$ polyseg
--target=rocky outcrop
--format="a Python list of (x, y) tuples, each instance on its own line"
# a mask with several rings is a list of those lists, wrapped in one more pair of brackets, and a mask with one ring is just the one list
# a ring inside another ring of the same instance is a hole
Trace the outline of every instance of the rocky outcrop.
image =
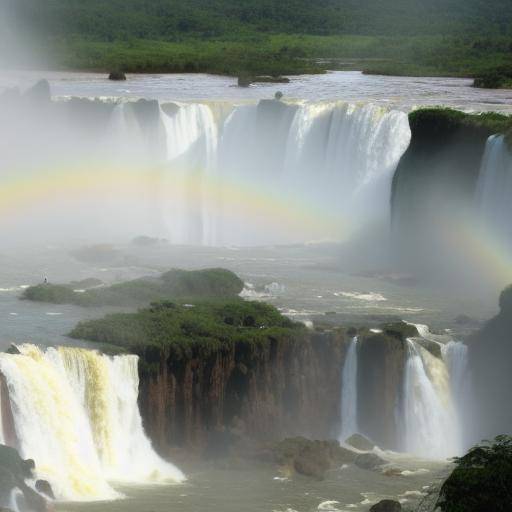
[(375, 447), (374, 443), (364, 436), (360, 434), (354, 434), (348, 438), (345, 442), (348, 445), (352, 446), (358, 450), (365, 451), (371, 451)]
[(345, 353), (345, 341), (342, 333), (303, 333), (301, 339), (278, 339), (262, 344), (233, 343), (229, 347), (203, 354), (190, 350), (182, 358), (173, 358), (157, 349), (147, 350), (141, 355), (150, 371), (141, 365), (140, 406), (146, 430), (161, 453), (165, 455), (174, 446), (205, 447), (213, 432), (223, 433), (223, 439), (229, 438), (225, 431), (256, 439), (281, 439), (285, 437), (301, 435), (319, 439), (329, 439), (339, 429), (339, 405), (342, 361)]
[(340, 446), (337, 441), (326, 441), (310, 440), (303, 437), (297, 437), (283, 440), (273, 447), (273, 453), (275, 462), (289, 472), (294, 471), (303, 475), (322, 480), (328, 470), (345, 464), (352, 463), (357, 457), (356, 453)]
[(393, 245), (401, 270), (431, 273), (433, 264), (437, 268), (447, 242), (444, 227), (447, 222), (458, 224), (466, 221), (474, 206), (475, 189), (488, 136), (505, 131), (510, 124), (510, 118), (496, 114), (473, 115), (449, 109), (431, 108), (412, 112), (409, 116), (411, 131), (411, 144), (400, 161), (393, 178), (391, 203), (392, 211)]
[(512, 387), (512, 286), (508, 286), (501, 294), (499, 303), (501, 312), (488, 322), (468, 340), (470, 370), (473, 383), (474, 402), (473, 441), (477, 442), (483, 438), (488, 439), (500, 434), (512, 432), (512, 409), (510, 405), (510, 391)]
[(360, 337), (359, 344), (358, 387), (358, 425), (364, 425), (365, 433), (379, 446), (394, 449), (400, 448), (396, 418), (396, 405), (401, 399), (402, 395), (404, 370), (407, 354), (405, 338), (399, 324), (393, 328), (389, 328), (381, 333), (368, 333)]
[[(43, 496), (27, 485), (25, 480), (33, 478), (33, 472), (35, 465), (33, 460), (23, 460), (20, 456), (16, 449), (5, 445), (0, 445), (0, 505), (5, 506), (9, 504), (9, 498), (13, 490), (18, 489), (21, 493), (19, 500), (21, 503), (20, 510), (29, 510), (35, 512), (46, 512), (47, 508), (47, 504)], [(46, 481), (45, 490), (53, 495), (50, 485)]]

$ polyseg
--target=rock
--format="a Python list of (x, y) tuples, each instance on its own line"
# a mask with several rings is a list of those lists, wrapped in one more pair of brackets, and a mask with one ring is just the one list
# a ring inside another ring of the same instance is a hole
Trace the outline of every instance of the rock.
[(387, 463), (384, 459), (381, 458), (377, 455), (373, 453), (364, 453), (359, 455), (355, 458), (354, 463), (355, 465), (362, 469), (369, 470), (374, 470), (383, 465)]
[(38, 492), (43, 494), (52, 499), (55, 499), (55, 494), (54, 496), (53, 490), (49, 482), (45, 480), (37, 480), (35, 484), (35, 487)]
[(48, 80), (40, 80), (33, 86), (26, 91), (23, 96), (25, 99), (32, 103), (32, 102), (40, 104), (50, 104), (51, 100), (50, 86)]
[(319, 479), (323, 479), (327, 470), (345, 463), (352, 463), (358, 454), (340, 446), (337, 441), (328, 441), (310, 440), (303, 437), (286, 438), (274, 447), (274, 459), (279, 465), (291, 467), (298, 473), (307, 476)]
[(239, 76), (237, 81), (238, 87), (248, 87), (252, 84), (252, 80), (250, 77), (246, 76)]
[(402, 508), (400, 502), (393, 500), (385, 499), (375, 504), (371, 507), (369, 512), (401, 512)]
[(364, 451), (371, 451), (375, 446), (375, 444), (361, 434), (356, 433), (349, 437), (345, 442), (347, 444), (359, 450)]
[(388, 335), (396, 338), (402, 341), (408, 338), (418, 337), (419, 335), (417, 328), (413, 325), (403, 322), (395, 322), (397, 323), (386, 324), (383, 328), (384, 333)]
[(6, 353), (17, 355), (21, 353), (17, 347), (13, 342), (8, 349), (7, 348)]
[(118, 81), (125, 81), (126, 79), (126, 74), (120, 71), (114, 71), (109, 74), (109, 80)]
[(419, 338), (415, 340), (415, 341), (435, 357), (442, 359), (442, 355), (441, 346), (440, 344), (433, 341), (422, 338)]
[(283, 95), (284, 94), (280, 91), (277, 91), (275, 94), (275, 98), (278, 102), (279, 101), (282, 99)]

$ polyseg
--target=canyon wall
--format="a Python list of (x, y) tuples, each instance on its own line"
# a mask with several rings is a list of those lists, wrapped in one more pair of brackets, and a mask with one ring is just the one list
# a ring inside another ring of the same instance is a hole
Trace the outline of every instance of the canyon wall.
[(207, 446), (209, 436), (227, 429), (256, 439), (275, 439), (293, 435), (303, 435), (320, 439), (336, 437), (339, 425), (341, 370), (346, 348), (345, 340), (342, 333), (306, 333), (301, 339), (275, 340), (259, 345), (238, 343), (206, 355), (197, 353), (193, 348), (184, 358), (176, 359), (172, 354), (149, 350), (140, 355), (149, 366), (142, 364), (139, 402), (145, 428), (158, 450), (164, 454), (173, 446)]

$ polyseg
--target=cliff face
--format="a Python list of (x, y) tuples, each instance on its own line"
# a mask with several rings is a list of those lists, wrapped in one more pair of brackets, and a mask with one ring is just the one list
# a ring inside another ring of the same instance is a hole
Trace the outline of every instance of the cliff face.
[(510, 405), (510, 391), (512, 387), (512, 286), (502, 292), (500, 299), (500, 313), (485, 324), (481, 330), (475, 333), (469, 341), (469, 358), (474, 398), (473, 411), (474, 415), (473, 426), (474, 441), (478, 442), (483, 438), (490, 439), (496, 435), (512, 433), (512, 409)]
[(425, 109), (412, 112), (409, 116), (411, 139), (410, 146), (400, 161), (393, 179), (391, 200), (393, 244), (396, 257), (403, 268), (410, 265), (425, 272), (438, 269), (438, 262), (432, 255), (440, 255), (444, 258), (451, 256), (447, 248), (454, 230), (453, 225), (466, 225), (475, 208), (475, 193), (486, 142), (489, 136), (506, 130), (510, 123), (508, 117), (497, 114), (472, 115), (448, 109)]
[(380, 333), (361, 338), (359, 357), (358, 386), (359, 391), (358, 396), (359, 424), (364, 426), (364, 433), (380, 446), (392, 449), (400, 449), (400, 444), (397, 420), (397, 406), (402, 398), (404, 371), (407, 356), (405, 342), (403, 338), (384, 333)]
[(237, 343), (203, 357), (195, 352), (177, 360), (162, 353), (145, 354), (141, 356), (150, 362), (159, 361), (157, 371), (145, 371), (141, 365), (140, 406), (146, 430), (157, 448), (164, 454), (173, 446), (204, 446), (212, 433), (231, 429), (255, 439), (275, 439), (293, 435), (303, 435), (318, 438), (328, 438), (336, 435), (339, 425), (341, 370), (346, 347), (342, 334), (305, 333), (300, 340), (273, 340), (263, 345)]

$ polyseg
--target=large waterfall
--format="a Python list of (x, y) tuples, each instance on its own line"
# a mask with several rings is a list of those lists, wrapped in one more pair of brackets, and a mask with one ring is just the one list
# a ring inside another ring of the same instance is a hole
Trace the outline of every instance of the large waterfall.
[(165, 178), (174, 191), (179, 190), (168, 216), (169, 237), (175, 242), (198, 243), (219, 245), (299, 242), (314, 238), (342, 238), (364, 225), (387, 218), (392, 174), (411, 137), (406, 114), (370, 105), (358, 105), (343, 103), (287, 103), (271, 100), (256, 104), (236, 105), (219, 112), (219, 106), (203, 104), (178, 106), (171, 114), (164, 112), (162, 116), (167, 134), (168, 167)]
[(512, 252), (512, 225), (510, 221), (512, 214), (512, 154), (504, 135), (495, 135), (488, 139), (477, 185), (477, 198), (479, 219), (485, 228), (501, 246), (505, 246), (508, 253)]
[[(18, 347), (21, 354), (0, 354), (0, 372), (7, 384), (8, 397), (2, 395), (2, 438), (9, 437), (3, 433), (13, 423), (16, 444), (22, 457), (35, 459), (37, 476), (50, 482), (57, 498), (68, 500), (85, 500), (110, 499), (118, 496), (109, 483), (113, 481), (145, 482), (182, 481), (184, 477), (180, 470), (160, 458), (153, 450), (144, 432), (137, 402), (138, 383), (137, 357), (130, 355), (110, 357), (91, 350), (60, 347), (42, 351), (35, 346), (26, 344)], [(6, 417), (6, 410), (10, 410), (11, 418)], [(5, 407), (5, 400), (9, 401), (10, 407)]]
[(5, 122), (22, 124), (2, 145), (6, 152), (0, 165), (2, 190), (0, 196), (2, 210), (10, 208), (11, 215), (2, 215), (0, 225), (6, 238), (23, 238), (24, 230), (44, 234), (44, 243), (56, 232), (67, 241), (73, 236), (96, 241), (103, 238), (122, 240), (142, 234), (166, 238), (177, 244), (206, 245), (244, 245), (298, 243), (314, 240), (344, 240), (361, 228), (387, 226), (392, 175), (410, 140), (410, 130), (406, 113), (368, 104), (354, 104), (343, 102), (304, 102), (265, 100), (255, 103), (211, 102), (182, 103), (130, 102), (113, 103), (72, 99), (55, 106), (55, 117), (29, 110), (24, 116), (15, 111)]
[(357, 336), (351, 339), (343, 367), (342, 376), (341, 407), (341, 429), (339, 438), (342, 443), (353, 434), (358, 432), (357, 409), (358, 400), (357, 385), (357, 368), (358, 364), (357, 351)]

